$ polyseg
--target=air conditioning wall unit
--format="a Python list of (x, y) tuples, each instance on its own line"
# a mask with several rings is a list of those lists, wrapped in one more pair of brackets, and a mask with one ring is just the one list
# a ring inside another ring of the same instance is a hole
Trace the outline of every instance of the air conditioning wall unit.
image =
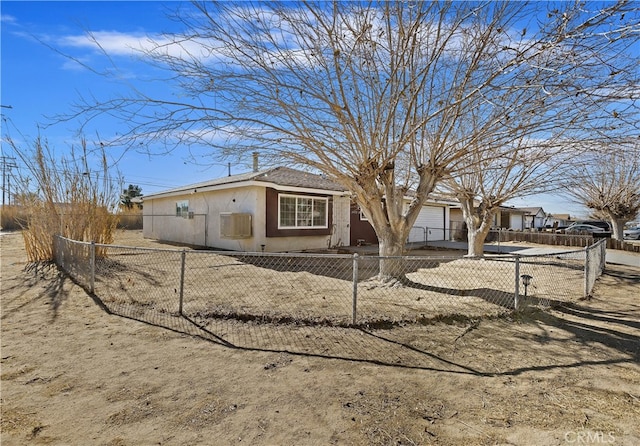
[(252, 214), (246, 213), (220, 213), (220, 234), (221, 238), (230, 239), (240, 239), (252, 237)]

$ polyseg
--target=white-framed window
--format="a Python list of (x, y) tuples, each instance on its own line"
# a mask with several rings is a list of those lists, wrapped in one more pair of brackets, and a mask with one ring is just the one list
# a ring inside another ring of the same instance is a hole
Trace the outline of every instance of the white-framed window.
[(279, 194), (278, 221), (278, 229), (316, 229), (328, 227), (328, 198), (324, 197), (317, 197)]
[(187, 200), (176, 201), (176, 217), (189, 218), (189, 201)]
[(368, 219), (364, 212), (361, 210), (360, 209), (359, 214), (360, 221), (368, 221)]

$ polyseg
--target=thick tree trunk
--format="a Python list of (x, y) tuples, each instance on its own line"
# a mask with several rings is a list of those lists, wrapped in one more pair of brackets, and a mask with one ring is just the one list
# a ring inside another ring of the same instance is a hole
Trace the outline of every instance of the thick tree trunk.
[(626, 219), (619, 219), (613, 218), (611, 219), (612, 227), (612, 238), (618, 240), (622, 241), (624, 238), (624, 225), (626, 221)]
[(468, 232), (467, 236), (468, 240), (468, 251), (466, 256), (471, 257), (482, 256), (484, 252), (484, 242), (486, 238), (486, 234), (482, 234), (476, 229), (468, 226)]
[(459, 197), (463, 213), (463, 217), (467, 225), (468, 250), (467, 257), (483, 256), (484, 252), (484, 243), (489, 232), (495, 211), (496, 210), (492, 208), (474, 209), (473, 204), (473, 200), (462, 197)]
[(467, 222), (468, 228), (468, 251), (467, 256), (470, 257), (483, 256), (484, 252), (484, 245), (485, 241), (490, 229), (490, 224), (483, 224), (478, 228), (473, 228)]
[(608, 223), (611, 225), (612, 231), (612, 235), (611, 235), (613, 239), (622, 241), (624, 238), (624, 226), (627, 220), (634, 218), (634, 215), (617, 215), (612, 212), (608, 210), (604, 210), (604, 213), (608, 219)]
[(368, 218), (376, 233), (378, 239), (380, 260), (378, 279), (387, 283), (395, 280), (402, 281), (404, 277), (404, 261), (400, 258), (386, 258), (389, 257), (401, 257), (404, 253), (405, 244), (410, 230), (418, 215), (428, 194), (434, 189), (437, 177), (420, 168), (420, 179), (416, 194), (410, 202), (405, 199), (406, 189), (395, 184), (393, 169), (379, 168), (375, 175), (368, 175), (362, 174), (354, 189), (357, 202)]
[(389, 231), (379, 237), (379, 254), (381, 257), (379, 264), (379, 272), (378, 279), (384, 282), (388, 282), (394, 280), (402, 280), (405, 274), (404, 267), (404, 263), (401, 257), (404, 253), (406, 235), (403, 230), (401, 234), (396, 234), (396, 231)]

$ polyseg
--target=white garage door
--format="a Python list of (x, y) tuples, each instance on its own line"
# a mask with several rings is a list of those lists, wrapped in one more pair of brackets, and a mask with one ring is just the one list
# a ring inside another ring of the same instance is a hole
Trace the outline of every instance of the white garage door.
[(409, 242), (425, 242), (425, 230), (426, 232), (426, 241), (430, 241), (445, 240), (445, 208), (438, 206), (423, 206), (414, 224), (409, 236)]
[(522, 214), (517, 214), (511, 213), (510, 216), (510, 228), (514, 230), (522, 230), (523, 228), (523, 219)]

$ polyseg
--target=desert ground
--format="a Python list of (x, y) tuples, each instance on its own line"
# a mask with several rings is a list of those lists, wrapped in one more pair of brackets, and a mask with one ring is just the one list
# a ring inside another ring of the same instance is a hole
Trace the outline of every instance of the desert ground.
[[(161, 314), (145, 318), (113, 314), (98, 297), (90, 295), (51, 265), (28, 265), (20, 232), (0, 235), (1, 259), (1, 445), (10, 445), (392, 445), (529, 445), (640, 444), (640, 269), (609, 264), (590, 298), (552, 309), (530, 308), (522, 313), (483, 318), (407, 325), (377, 330), (247, 322), (216, 318), (205, 325)], [(120, 231), (115, 243), (157, 247), (159, 243), (142, 239), (139, 231)]]

